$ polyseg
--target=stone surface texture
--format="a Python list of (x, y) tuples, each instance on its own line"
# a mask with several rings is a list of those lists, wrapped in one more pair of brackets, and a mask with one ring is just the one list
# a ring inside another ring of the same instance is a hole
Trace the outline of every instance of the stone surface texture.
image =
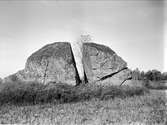
[[(32, 81), (36, 81), (45, 84), (52, 82), (53, 83), (65, 83), (73, 85), (76, 85), (76, 82), (78, 78), (78, 75), (70, 43), (66, 42), (54, 42), (56, 43), (49, 44), (43, 47), (34, 53), (28, 58), (24, 69), (19, 71), (16, 73), (6, 78), (6, 80), (13, 80)], [(102, 45), (94, 43), (84, 43), (83, 46), (83, 62), (85, 74), (89, 83), (94, 83), (97, 81), (103, 81), (108, 79), (112, 82), (113, 79), (119, 81), (121, 81), (117, 83), (119, 84), (130, 76), (130, 71), (127, 67), (127, 63), (112, 50), (109, 47)]]

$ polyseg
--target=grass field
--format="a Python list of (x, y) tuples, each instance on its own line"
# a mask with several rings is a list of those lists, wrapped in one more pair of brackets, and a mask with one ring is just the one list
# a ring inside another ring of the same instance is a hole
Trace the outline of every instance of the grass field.
[(53, 85), (45, 86), (40, 84), (34, 83), (22, 84), (24, 83), (15, 82), (17, 83), (8, 83), (0, 85), (0, 124), (26, 124), (61, 125), (114, 125), (112, 124), (119, 125), (125, 124), (138, 125), (142, 124), (145, 125), (163, 125), (167, 124), (167, 99), (165, 95), (165, 90), (147, 90), (146, 88), (136, 87), (132, 88), (125, 86), (119, 87), (115, 87), (117, 86), (103, 88), (96, 86), (87, 86), (89, 85), (74, 87), (63, 85), (59, 85), (57, 86)]

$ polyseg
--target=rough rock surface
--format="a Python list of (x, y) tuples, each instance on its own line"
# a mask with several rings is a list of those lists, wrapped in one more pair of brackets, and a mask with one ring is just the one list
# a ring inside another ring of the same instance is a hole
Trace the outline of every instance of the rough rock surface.
[[(26, 81), (37, 81), (45, 84), (50, 82), (71, 84), (75, 85), (78, 78), (78, 74), (76, 69), (75, 62), (71, 48), (70, 43), (66, 42), (55, 42), (57, 43), (50, 44), (45, 46), (31, 55), (27, 60), (26, 64), (25, 69), (19, 71), (15, 74), (14, 75), (14, 79), (16, 79)], [(127, 67), (127, 66), (126, 62), (107, 46), (101, 45), (94, 43), (84, 43), (83, 48), (83, 59), (85, 74), (89, 83), (91, 83), (97, 81), (102, 81), (108, 79), (114, 78), (120, 81), (120, 83), (129, 77), (130, 71)]]

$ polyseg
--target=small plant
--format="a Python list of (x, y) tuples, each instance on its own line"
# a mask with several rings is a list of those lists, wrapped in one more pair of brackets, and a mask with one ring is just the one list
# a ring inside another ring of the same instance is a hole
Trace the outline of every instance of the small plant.
[(19, 80), (17, 76), (14, 74), (10, 76), (9, 77), (12, 82), (15, 82)]

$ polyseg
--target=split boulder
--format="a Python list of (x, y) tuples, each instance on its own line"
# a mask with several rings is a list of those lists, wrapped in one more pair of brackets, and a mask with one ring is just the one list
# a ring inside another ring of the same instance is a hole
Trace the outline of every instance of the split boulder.
[[(45, 84), (52, 82), (53, 83), (66, 83), (71, 85), (76, 85), (78, 79), (78, 75), (73, 54), (70, 43), (66, 42), (54, 42), (56, 43), (46, 45), (34, 53), (28, 58), (24, 69), (20, 71), (19, 70), (16, 74), (12, 74), (16, 77), (16, 79), (24, 81), (36, 81)], [(88, 83), (93, 83), (97, 81), (102, 81), (108, 79), (115, 79), (119, 81), (118, 84), (130, 77), (130, 71), (127, 67), (127, 63), (112, 50), (109, 47), (102, 45), (94, 43), (84, 43), (83, 46), (83, 63), (84, 67), (85, 75), (87, 79)], [(8, 80), (10, 76), (9, 75)]]

